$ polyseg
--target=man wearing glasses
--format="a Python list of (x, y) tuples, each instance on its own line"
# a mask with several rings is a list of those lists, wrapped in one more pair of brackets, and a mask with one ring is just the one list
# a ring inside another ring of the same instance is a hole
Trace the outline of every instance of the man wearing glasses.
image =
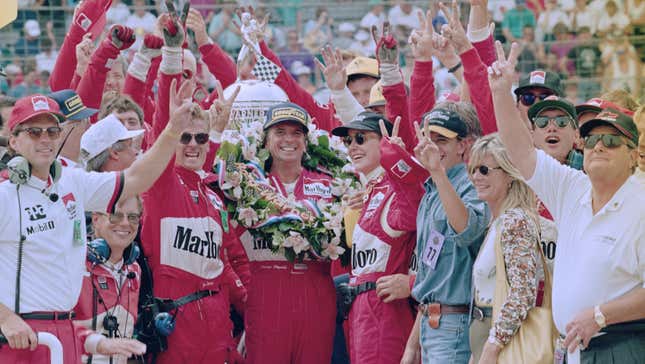
[(143, 129), (135, 130), (128, 130), (113, 113), (91, 126), (83, 135), (80, 143), (81, 151), (81, 155), (86, 167), (87, 171), (105, 172), (112, 171), (122, 171), (129, 167), (135, 160), (138, 152), (133, 143), (133, 139), (141, 135), (144, 131)]
[(529, 108), (537, 102), (541, 101), (549, 96), (554, 95), (562, 97), (563, 93), (560, 78), (557, 73), (540, 70), (535, 70), (521, 77), (518, 86), (514, 91), (516, 98), (516, 105), (523, 120), (529, 125), (529, 121), (527, 115)]

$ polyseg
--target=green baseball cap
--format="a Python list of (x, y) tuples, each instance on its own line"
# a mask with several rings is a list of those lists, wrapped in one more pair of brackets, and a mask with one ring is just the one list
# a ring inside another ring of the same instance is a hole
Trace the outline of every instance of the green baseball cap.
[(379, 123), (380, 120), (383, 120), (387, 130), (390, 134), (394, 125), (382, 114), (368, 111), (364, 111), (356, 115), (356, 117), (350, 122), (340, 127), (334, 128), (332, 131), (332, 135), (343, 137), (348, 135), (349, 129), (365, 131), (372, 131), (381, 134)]
[(613, 108), (608, 108), (603, 110), (593, 119), (586, 122), (580, 126), (580, 135), (583, 137), (587, 136), (594, 127), (601, 125), (608, 125), (613, 127), (630, 140), (637, 146), (639, 143), (639, 135), (637, 127), (633, 120), (633, 118)]
[(557, 73), (543, 70), (536, 70), (524, 75), (520, 78), (519, 85), (514, 91), (517, 96), (521, 95), (526, 89), (536, 87), (544, 88), (552, 91), (556, 95), (563, 96), (563, 91), (560, 78)]
[(528, 110), (528, 116), (531, 121), (540, 114), (544, 110), (558, 109), (563, 111), (569, 115), (574, 121), (577, 128), (577, 114), (575, 106), (567, 100), (554, 95), (549, 96), (542, 101), (538, 102), (531, 106)]
[(308, 132), (308, 126), (309, 117), (307, 112), (300, 106), (290, 102), (284, 102), (272, 106), (267, 110), (266, 119), (264, 126), (264, 130), (266, 130), (273, 126), (283, 122), (291, 121), (302, 125), (305, 131)]

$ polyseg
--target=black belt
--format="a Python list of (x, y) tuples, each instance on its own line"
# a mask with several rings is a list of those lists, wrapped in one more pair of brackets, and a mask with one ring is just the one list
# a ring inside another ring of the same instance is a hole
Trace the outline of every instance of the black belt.
[(20, 318), (27, 320), (67, 320), (72, 319), (76, 316), (74, 312), (34, 312), (32, 313), (26, 313), (20, 314)]
[(492, 317), (492, 307), (482, 307), (474, 306), (473, 309), (472, 314), (472, 318), (481, 321), (488, 317)]
[(376, 289), (376, 282), (368, 281), (370, 282), (365, 282), (355, 286), (351, 286), (354, 288), (354, 295), (357, 296), (363, 293)]
[(161, 299), (160, 310), (164, 312), (168, 312), (178, 308), (179, 307), (189, 303), (218, 293), (220, 291), (206, 290), (201, 290), (174, 300), (170, 299)]

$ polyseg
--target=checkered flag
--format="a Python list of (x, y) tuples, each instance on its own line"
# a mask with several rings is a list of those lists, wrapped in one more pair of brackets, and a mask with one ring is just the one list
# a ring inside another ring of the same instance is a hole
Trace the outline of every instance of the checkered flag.
[(267, 81), (273, 83), (280, 73), (282, 69), (261, 54), (256, 54), (256, 64), (252, 70), (252, 74), (262, 81)]

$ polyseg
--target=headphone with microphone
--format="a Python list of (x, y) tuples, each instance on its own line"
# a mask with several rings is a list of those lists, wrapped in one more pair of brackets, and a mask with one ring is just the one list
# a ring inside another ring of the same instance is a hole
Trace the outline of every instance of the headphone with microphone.
[[(37, 189), (36, 187), (30, 186), (28, 182), (31, 176), (31, 165), (24, 156), (17, 155), (10, 160), (7, 164), (8, 173), (10, 182), (17, 185), (24, 185), (31, 188)], [(55, 184), (60, 178), (62, 174), (62, 165), (58, 160), (54, 160), (49, 169), (49, 174), (52, 179), (52, 184)], [(39, 191), (49, 198), (52, 203), (58, 201), (59, 197), (56, 193), (49, 193), (46, 188)]]
[[(99, 264), (107, 262), (111, 254), (111, 250), (106, 240), (99, 238), (91, 241), (87, 244), (88, 250), (86, 259), (94, 264)], [(132, 242), (124, 251), (124, 265), (130, 265), (134, 263), (140, 254), (140, 250), (136, 242)], [(127, 278), (131, 279), (136, 277), (133, 272), (129, 272)], [(132, 278), (130, 273), (133, 273)]]

